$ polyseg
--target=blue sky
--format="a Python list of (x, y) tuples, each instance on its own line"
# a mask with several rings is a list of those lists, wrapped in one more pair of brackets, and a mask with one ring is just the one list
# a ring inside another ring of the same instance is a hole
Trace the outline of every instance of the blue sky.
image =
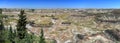
[(0, 0), (0, 8), (120, 8), (120, 0)]

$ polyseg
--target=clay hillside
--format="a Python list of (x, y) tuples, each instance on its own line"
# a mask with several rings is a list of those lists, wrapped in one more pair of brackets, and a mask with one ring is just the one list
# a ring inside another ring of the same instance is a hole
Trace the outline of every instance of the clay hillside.
[[(30, 33), (34, 34), (35, 36), (39, 36), (41, 31), (41, 27), (42, 28), (44, 32), (44, 36), (46, 40), (47, 43), (53, 43), (50, 41), (54, 41), (54, 43), (119, 43), (120, 39), (120, 9), (23, 9), (25, 10), (25, 14), (27, 18), (27, 23), (26, 28), (27, 26), (27, 32)], [(5, 16), (4, 21), (3, 19), (5, 26), (5, 28), (9, 27), (11, 25), (13, 29), (16, 29), (17, 21), (19, 19), (18, 14), (20, 14), (20, 10), (22, 9), (9, 9), (3, 8), (2, 14)], [(35, 43), (37, 43), (36, 41)]]

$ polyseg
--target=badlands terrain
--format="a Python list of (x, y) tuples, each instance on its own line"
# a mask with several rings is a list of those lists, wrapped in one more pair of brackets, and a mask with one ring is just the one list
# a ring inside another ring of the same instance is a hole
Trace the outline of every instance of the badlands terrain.
[[(27, 20), (28, 22), (26, 26), (29, 29), (27, 29), (29, 33), (31, 33), (37, 36), (38, 36), (40, 32), (40, 28), (43, 28), (44, 32), (45, 38), (48, 42), (48, 43), (52, 43), (48, 41), (50, 41), (50, 40), (55, 42), (53, 43), (119, 43), (120, 39), (120, 9), (25, 9), (25, 13), (27, 16)], [(5, 25), (7, 28), (7, 25), (12, 25), (13, 28), (17, 28), (14, 26), (16, 26), (18, 18), (18, 14), (20, 13), (20, 9), (9, 9), (3, 8), (3, 14), (7, 17), (5, 18), (4, 19)]]

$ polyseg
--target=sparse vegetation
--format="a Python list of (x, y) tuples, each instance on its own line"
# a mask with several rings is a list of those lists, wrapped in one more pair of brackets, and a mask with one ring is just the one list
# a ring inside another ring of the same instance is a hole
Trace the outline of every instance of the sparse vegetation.
[[(66, 10), (62, 9), (56, 10), (58, 9), (54, 10), (50, 9), (49, 10), (43, 9), (41, 10), (40, 8), (40, 11), (35, 9), (31, 9), (26, 11), (27, 10), (21, 10), (19, 16), (17, 16), (16, 11), (14, 15), (13, 11), (11, 9), (9, 14), (8, 12), (10, 11), (5, 12), (6, 10), (2, 9), (4, 10), (4, 13), (1, 12), (2, 10), (0, 9), (0, 43), (59, 43), (57, 42), (61, 43), (65, 43), (66, 41), (71, 42), (77, 41), (83, 43), (84, 43), (84, 40), (87, 43), (87, 42), (92, 43), (97, 43), (99, 42), (104, 43), (104, 39), (106, 42), (107, 43), (109, 43), (109, 41), (114, 42), (119, 42), (119, 35), (115, 33), (119, 33), (119, 30), (114, 30), (114, 33), (113, 30), (112, 30), (109, 32), (107, 31), (108, 36), (103, 32), (107, 32), (104, 30), (108, 29), (117, 29), (115, 28), (119, 29), (120, 25), (119, 26), (119, 21), (118, 21), (120, 17), (118, 16), (120, 15), (115, 15), (113, 14), (118, 14), (120, 13), (116, 10), (113, 10), (112, 12), (106, 9), (105, 11), (101, 9), (97, 10), (99, 11), (95, 10), (85, 9), (85, 11), (80, 11), (82, 10), (74, 11), (78, 9), (72, 9)], [(84, 39), (82, 35), (77, 35), (77, 38), (75, 38), (73, 37), (77, 34), (82, 34), (84, 35)], [(112, 23), (113, 21), (112, 22), (108, 20), (114, 20), (115, 23)], [(112, 35), (112, 38), (110, 39), (106, 37), (109, 37), (109, 36), (111, 37)], [(111, 39), (115, 39), (115, 41), (111, 40)], [(30, 21), (32, 24), (32, 25), (29, 23)], [(76, 40), (79, 38), (81, 40)], [(94, 35), (91, 34), (96, 34)], [(46, 39), (51, 39), (49, 40)], [(116, 17), (113, 17), (114, 16)], [(34, 22), (31, 22), (32, 21)], [(43, 29), (40, 29), (41, 28)], [(99, 34), (100, 33), (102, 34)]]

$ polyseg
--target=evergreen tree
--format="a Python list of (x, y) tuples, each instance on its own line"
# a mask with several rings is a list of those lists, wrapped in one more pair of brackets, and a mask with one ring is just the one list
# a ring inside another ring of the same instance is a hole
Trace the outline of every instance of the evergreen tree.
[(27, 21), (26, 20), (26, 15), (24, 15), (24, 10), (21, 10), (20, 12), (19, 19), (17, 25), (17, 35), (19, 39), (24, 39), (27, 32), (26, 29), (27, 29), (26, 26)]
[(15, 34), (11, 26), (10, 25), (9, 31), (8, 40), (10, 40), (10, 42), (15, 43), (15, 39), (14, 41), (15, 38)]
[(0, 9), (0, 30), (3, 30), (4, 29), (3, 20), (2, 9)]
[(0, 14), (0, 30), (3, 30), (4, 29), (3, 18), (2, 14)]
[(0, 9), (0, 14), (2, 14), (2, 9)]
[(33, 43), (34, 39), (32, 38), (34, 38), (32, 34), (26, 34), (26, 39), (25, 37), (26, 43)]
[(39, 43), (45, 43), (44, 33), (42, 28), (41, 27), (40, 39)]
[(2, 9), (0, 9), (0, 43), (5, 43), (4, 34), (5, 36), (4, 32), (4, 28), (3, 19), (2, 13)]

